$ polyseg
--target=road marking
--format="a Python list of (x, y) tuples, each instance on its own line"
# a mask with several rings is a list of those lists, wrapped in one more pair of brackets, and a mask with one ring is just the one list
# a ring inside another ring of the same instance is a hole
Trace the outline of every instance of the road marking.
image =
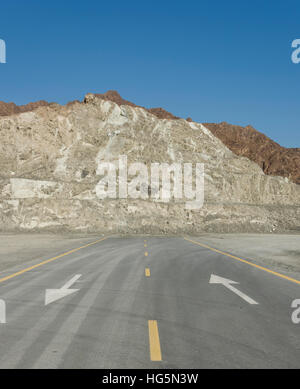
[(156, 320), (150, 320), (148, 321), (149, 335), (150, 355), (151, 362), (152, 361), (161, 361), (162, 359), (160, 343), (158, 328)]
[(257, 302), (245, 294), (243, 293), (233, 286), (230, 284), (239, 284), (239, 283), (228, 279), (211, 274), (210, 280), (209, 283), (212, 284), (221, 284), (223, 285), (230, 290), (246, 301), (250, 304), (258, 304)]
[(0, 299), (0, 323), (2, 324), (6, 324), (6, 304), (4, 300)]
[(22, 270), (0, 279), (0, 283), (23, 274), (36, 268), (42, 266), (55, 260), (65, 256), (73, 253), (102, 241), (109, 238), (110, 237), (105, 237), (93, 242), (85, 245), (78, 248), (73, 249), (65, 253), (59, 255), (32, 266), (24, 269)]
[(144, 244), (144, 247), (147, 247), (147, 244)]
[(145, 275), (146, 277), (150, 277), (150, 270), (151, 269), (147, 268), (145, 270)]
[(81, 277), (80, 273), (79, 275), (76, 275), (61, 288), (59, 289), (46, 289), (45, 296), (45, 305), (47, 305), (69, 295), (74, 293), (78, 291), (80, 289), (68, 289)]
[(205, 244), (200, 243), (184, 237), (184, 239), (190, 242), (218, 253), (223, 255), (229, 257), (257, 268), (261, 270), (263, 270), (276, 276), (287, 280), (296, 283), (300, 285), (300, 281), (291, 277), (285, 275), (274, 271), (264, 267), (238, 257), (224, 252), (217, 249), (211, 247)]
[(146, 250), (145, 255), (146, 256), (148, 256), (148, 252)]

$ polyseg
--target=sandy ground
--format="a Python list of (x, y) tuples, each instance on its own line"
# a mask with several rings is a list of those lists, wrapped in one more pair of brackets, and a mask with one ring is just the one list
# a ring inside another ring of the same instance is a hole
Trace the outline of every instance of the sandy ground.
[(0, 273), (12, 267), (24, 264), (28, 264), (32, 261), (41, 260), (45, 260), (69, 250), (76, 248), (101, 238), (99, 235), (71, 234), (67, 235), (41, 234), (0, 234)]
[(209, 246), (241, 257), (242, 259), (253, 260), (257, 263), (270, 266), (276, 270), (283, 270), (295, 272), (300, 272), (300, 234), (235, 234), (205, 234), (196, 238), (192, 238)]
[[(271, 234), (204, 234), (193, 239), (206, 244), (214, 248), (239, 256), (244, 259), (252, 260), (258, 263), (271, 266), (275, 270), (282, 270), (296, 272), (300, 272), (300, 235), (296, 234), (291, 235)], [(71, 234), (62, 235), (46, 234), (0, 234), (0, 272), (16, 266), (22, 267), (23, 264), (28, 264), (32, 261), (42, 260), (42, 261), (64, 252), (81, 246), (101, 238), (101, 235)]]

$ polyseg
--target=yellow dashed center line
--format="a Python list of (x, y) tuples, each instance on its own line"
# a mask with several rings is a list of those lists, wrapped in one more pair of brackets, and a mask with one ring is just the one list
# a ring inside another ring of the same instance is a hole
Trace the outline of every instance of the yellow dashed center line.
[(161, 361), (162, 359), (160, 343), (158, 328), (157, 321), (155, 320), (150, 320), (148, 321), (149, 335), (150, 355), (151, 362), (152, 361)]
[[(158, 328), (157, 321), (155, 320), (149, 320), (148, 322), (149, 336), (150, 356), (150, 360), (153, 361), (161, 361), (162, 359), (160, 342)], [(150, 277), (151, 273), (150, 272), (150, 268), (145, 268), (145, 275), (146, 277)], [(144, 246), (146, 249), (147, 245), (146, 240), (144, 240)], [(148, 256), (148, 252), (146, 250), (144, 256), (146, 257)]]
[(300, 285), (300, 281), (282, 274), (269, 269), (238, 257), (224, 252), (217, 249), (211, 247), (205, 244), (194, 241), (185, 237), (184, 239), (190, 242), (198, 245), (205, 248), (231, 258), (257, 268), (261, 270), (263, 270), (276, 276), (287, 280), (296, 283)]

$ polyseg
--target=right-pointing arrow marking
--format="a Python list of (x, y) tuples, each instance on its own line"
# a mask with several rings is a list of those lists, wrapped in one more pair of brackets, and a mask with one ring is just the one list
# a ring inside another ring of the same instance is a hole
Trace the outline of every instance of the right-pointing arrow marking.
[(238, 284), (240, 283), (212, 274), (211, 275), (209, 283), (214, 284), (221, 284), (239, 296), (250, 304), (260, 304), (254, 300), (236, 288), (231, 284)]
[(56, 301), (62, 298), (74, 293), (78, 291), (80, 289), (68, 289), (82, 276), (80, 275), (75, 275), (72, 279), (65, 284), (61, 289), (47, 289), (45, 295), (45, 305), (47, 305)]

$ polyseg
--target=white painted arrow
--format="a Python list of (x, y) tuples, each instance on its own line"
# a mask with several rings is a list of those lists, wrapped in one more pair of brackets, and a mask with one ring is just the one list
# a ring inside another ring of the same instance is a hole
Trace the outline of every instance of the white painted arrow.
[(72, 294), (78, 291), (80, 289), (68, 289), (82, 276), (80, 275), (75, 275), (72, 279), (65, 284), (61, 289), (46, 289), (45, 298), (45, 305), (47, 305), (56, 301), (62, 298)]
[(6, 304), (4, 300), (0, 299), (0, 324), (6, 324)]
[(209, 283), (214, 284), (221, 284), (239, 296), (250, 304), (260, 304), (245, 294), (243, 293), (233, 286), (231, 285), (234, 284), (239, 284), (239, 283), (222, 277), (216, 276), (218, 275), (211, 274), (210, 280)]

